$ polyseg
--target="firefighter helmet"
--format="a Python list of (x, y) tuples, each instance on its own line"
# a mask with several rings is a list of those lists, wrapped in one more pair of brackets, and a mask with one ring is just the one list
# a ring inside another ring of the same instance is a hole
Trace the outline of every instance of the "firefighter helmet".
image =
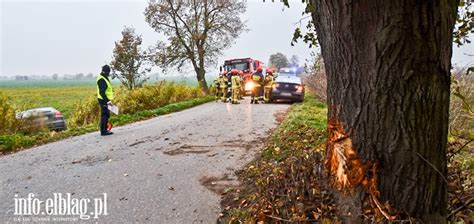
[(257, 70), (257, 72), (262, 72), (263, 70), (263, 68), (262, 67), (258, 67)]
[(236, 75), (240, 72), (236, 69), (232, 69), (231, 72), (232, 75)]
[(266, 72), (267, 74), (272, 75), (273, 75), (273, 70), (269, 68), (266, 70)]

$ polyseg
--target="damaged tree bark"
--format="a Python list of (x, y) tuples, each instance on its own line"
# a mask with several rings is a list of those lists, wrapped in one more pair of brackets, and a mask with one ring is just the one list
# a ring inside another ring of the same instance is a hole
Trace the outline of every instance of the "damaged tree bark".
[(353, 1), (349, 0), (312, 0), (312, 15), (325, 63), (328, 81), (329, 131), (327, 170), (332, 183), (338, 187), (341, 207), (348, 220), (354, 222), (360, 221), (363, 203), (367, 196), (376, 198), (380, 210), (386, 212), (388, 203), (399, 212), (419, 219), (427, 223), (446, 223), (447, 203), (447, 185), (445, 178), (447, 172), (446, 151), (450, 86), (450, 75), (452, 48), (452, 35), (459, 0), (403, 0), (399, 1), (385, 0), (376, 1), (370, 0)]

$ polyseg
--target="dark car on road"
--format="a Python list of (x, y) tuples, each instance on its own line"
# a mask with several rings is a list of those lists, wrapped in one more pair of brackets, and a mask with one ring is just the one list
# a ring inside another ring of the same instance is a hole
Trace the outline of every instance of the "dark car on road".
[(67, 125), (63, 116), (61, 112), (51, 107), (42, 107), (40, 108), (36, 108), (27, 110), (16, 114), (17, 119), (21, 119), (25, 121), (28, 126), (32, 128), (37, 128), (46, 127), (50, 130), (58, 131), (62, 131), (67, 129)]
[(305, 90), (304, 85), (301, 78), (297, 76), (290, 76), (282, 74), (279, 74), (276, 78), (274, 82), (271, 94), (271, 101), (273, 102), (279, 100), (287, 100), (295, 102), (302, 102), (304, 99)]

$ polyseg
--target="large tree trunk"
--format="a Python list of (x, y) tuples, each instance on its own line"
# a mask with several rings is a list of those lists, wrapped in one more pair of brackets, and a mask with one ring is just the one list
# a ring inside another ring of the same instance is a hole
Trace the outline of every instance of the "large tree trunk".
[(388, 213), (385, 202), (402, 214), (407, 214), (428, 223), (445, 223), (447, 214), (446, 151), (450, 86), (450, 73), (452, 49), (452, 33), (459, 0), (376, 0), (311, 0), (314, 7), (312, 14), (324, 58), (328, 81), (329, 133), (326, 167), (331, 183), (336, 186), (342, 210), (348, 221), (360, 221), (361, 208), (365, 199), (379, 206), (381, 211)]
[(205, 72), (206, 74), (205, 67), (205, 62), (204, 49), (202, 45), (199, 45), (198, 47), (198, 51), (199, 67), (196, 69), (197, 77), (199, 84), (202, 90), (206, 95), (209, 94), (209, 90), (205, 77)]
[(209, 94), (209, 90), (205, 77), (205, 70), (202, 68), (198, 68), (196, 71), (197, 75), (197, 79), (200, 87), (202, 91), (206, 94)]

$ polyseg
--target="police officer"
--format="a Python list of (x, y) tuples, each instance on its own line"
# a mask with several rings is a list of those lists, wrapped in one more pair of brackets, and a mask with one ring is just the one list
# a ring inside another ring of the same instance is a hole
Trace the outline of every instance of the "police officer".
[(239, 97), (240, 93), (241, 81), (239, 74), (239, 71), (236, 69), (232, 69), (231, 72), (231, 80), (232, 94), (232, 98), (231, 103), (234, 104), (239, 104)]
[(262, 72), (263, 71), (262, 67), (258, 67), (256, 72), (253, 73), (251, 77), (251, 79), (254, 83), (254, 87), (252, 91), (251, 99), (251, 103), (259, 104), (258, 103), (258, 101), (261, 97), (262, 93), (262, 89), (264, 78)]
[(102, 136), (108, 135), (112, 135), (114, 133), (107, 130), (108, 121), (110, 116), (110, 112), (107, 106), (112, 104), (111, 100), (113, 100), (113, 89), (109, 79), (110, 69), (109, 65), (104, 65), (100, 74), (98, 75), (96, 83), (97, 83), (97, 94), (98, 102), (100, 106), (101, 110), (101, 116), (99, 125), (100, 129), (100, 132)]
[(266, 71), (266, 75), (264, 81), (264, 102), (266, 103), (270, 102), (271, 93), (273, 82), (274, 82), (273, 71), (272, 69), (268, 68)]

